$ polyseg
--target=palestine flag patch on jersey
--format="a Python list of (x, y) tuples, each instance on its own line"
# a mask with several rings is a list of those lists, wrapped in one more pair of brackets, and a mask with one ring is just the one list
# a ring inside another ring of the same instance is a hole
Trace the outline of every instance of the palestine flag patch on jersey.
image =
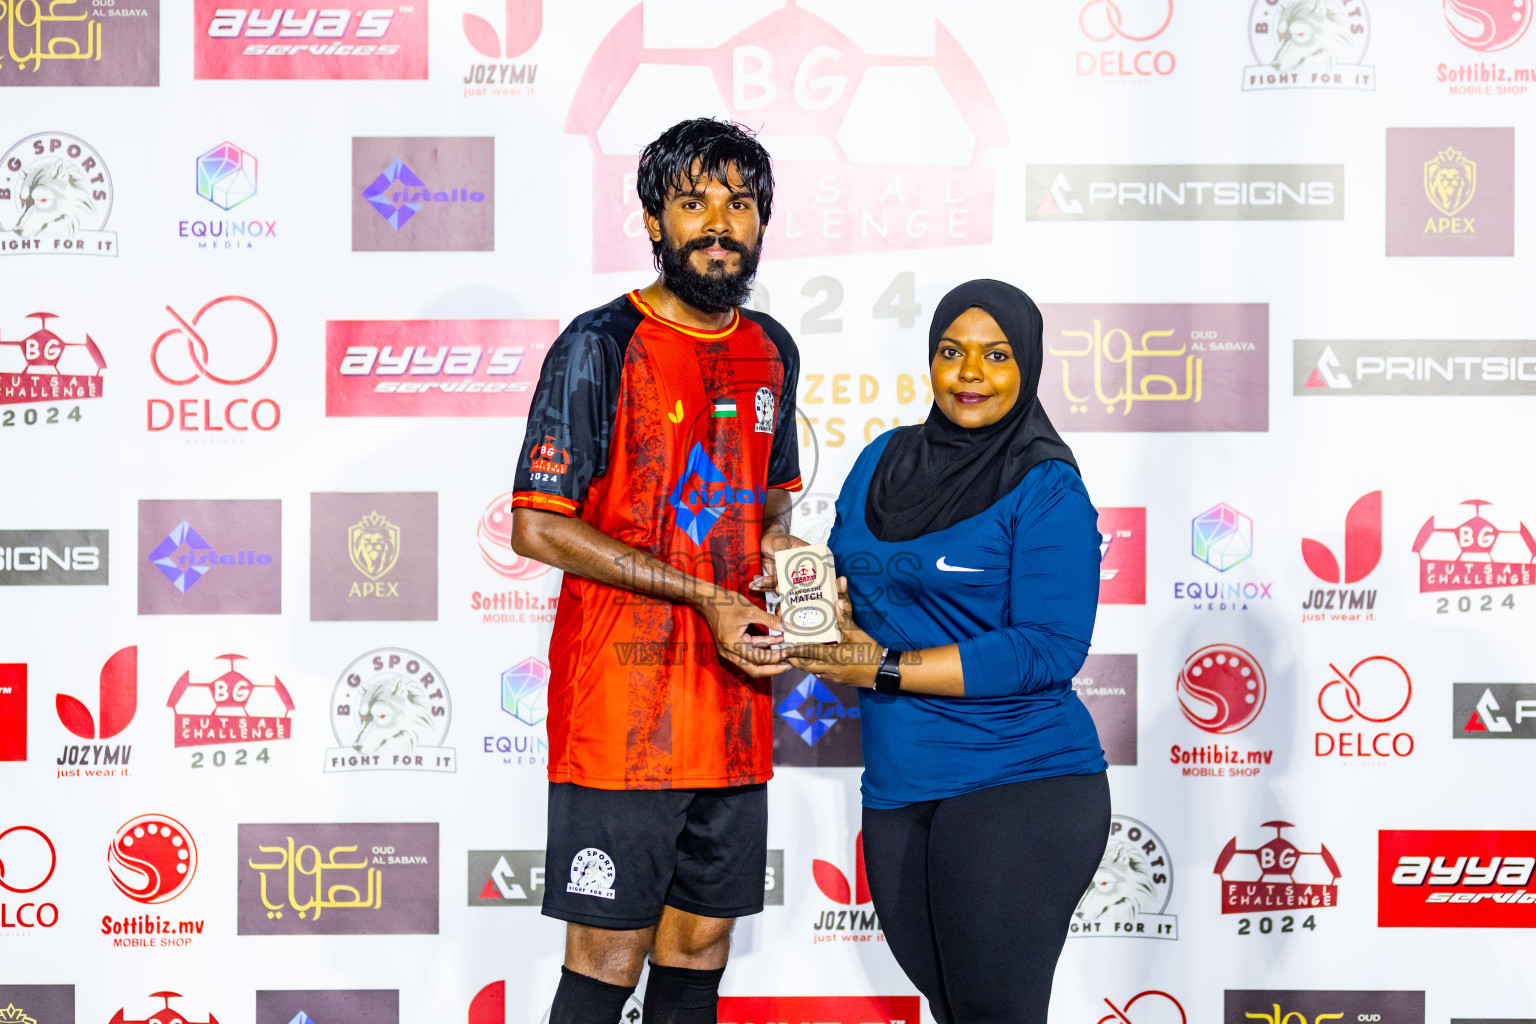
[(713, 404), (713, 418), (720, 418), (727, 417), (732, 418), (737, 417), (737, 404), (734, 398), (717, 398)]

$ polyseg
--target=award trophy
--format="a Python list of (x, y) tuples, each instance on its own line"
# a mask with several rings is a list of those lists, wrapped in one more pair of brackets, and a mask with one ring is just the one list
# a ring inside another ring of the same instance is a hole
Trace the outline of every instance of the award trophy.
[(836, 622), (835, 603), (837, 599), (836, 578), (832, 553), (826, 544), (780, 550), (775, 557), (780, 598), (779, 613), (785, 632), (785, 644), (837, 643), (842, 639)]

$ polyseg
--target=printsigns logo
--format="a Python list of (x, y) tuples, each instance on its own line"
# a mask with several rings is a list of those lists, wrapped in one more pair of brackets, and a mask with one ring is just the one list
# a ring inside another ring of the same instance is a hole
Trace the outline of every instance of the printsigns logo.
[(1536, 891), (1530, 891), (1536, 860), (1536, 832), (1507, 830), (1381, 830), (1378, 834), (1378, 927), (1536, 927)]
[(1268, 306), (1264, 304), (1125, 304), (1117, 305), (1047, 305), (1041, 311), (1052, 330), (1047, 334), (1039, 397), (1054, 421), (1067, 430), (1130, 432), (1268, 431)]
[[(1474, 515), (1455, 526), (1439, 526), (1432, 515), (1421, 528), (1411, 549), (1420, 559), (1420, 593), (1430, 593), (1529, 586), (1536, 583), (1536, 539), (1524, 523), (1501, 529), (1481, 512), (1492, 503), (1472, 498), (1460, 504), (1474, 507)], [(1512, 608), (1512, 598), (1506, 602)]]
[[(157, 337), (150, 350), (152, 368), (161, 381), (174, 387), (185, 387), (202, 382), (232, 387), (245, 385), (264, 375), (277, 354), (278, 334), (273, 318), (262, 305), (244, 296), (228, 295), (212, 299), (187, 319), (170, 306), (164, 308), (175, 324)], [(147, 430), (157, 433), (175, 426), (179, 432), (272, 431), (282, 419), (278, 402), (265, 396), (254, 401), (242, 394), (224, 401), (220, 412), (213, 409), (218, 399), (181, 397), (174, 401), (151, 397), (147, 404)]]
[(765, 134), (797, 137), (795, 158), (775, 160), (776, 194), (768, 244), (781, 257), (814, 257), (985, 244), (992, 242), (996, 184), (986, 155), (1008, 141), (1003, 120), (979, 70), (941, 22), (935, 28), (932, 55), (868, 54), (827, 20), (798, 5), (780, 7), (712, 49), (700, 48), (636, 4), (600, 44), (583, 76), (566, 120), (566, 131), (588, 137), (593, 146), (593, 270), (602, 273), (648, 268), (651, 256), (634, 187), (634, 139), (653, 137), (673, 119), (662, 112), (679, 87), (709, 97), (708, 106)]
[(1344, 216), (1344, 164), (1231, 165), (1078, 165), (1030, 164), (1025, 173), (1026, 219), (1044, 221), (1179, 221), (1342, 220)]
[(1173, 867), (1162, 840), (1144, 823), (1122, 815), (1112, 815), (1106, 849), (1091, 883), (1074, 911), (1070, 934), (1074, 936), (1151, 938), (1173, 940), (1178, 938), (1177, 917), (1166, 913), (1173, 889)]
[(1536, 683), (1454, 683), (1452, 705), (1452, 736), (1457, 739), (1536, 739)]
[(281, 612), (281, 502), (277, 500), (217, 500), (201, 501), (145, 500), (139, 501), (139, 550), (138, 609), (140, 614), (277, 614)]
[(443, 746), (452, 716), (450, 697), (440, 672), (422, 656), (403, 649), (387, 648), (362, 654), (342, 672), (333, 691), (330, 713), (333, 730), (339, 746), (326, 751), (326, 772), (404, 769), (451, 773), (457, 770), (455, 750)]
[(238, 935), (345, 934), (438, 934), (439, 825), (435, 823), (242, 824), (238, 825)]
[(506, 907), (511, 906), (536, 907), (541, 905), (545, 883), (545, 850), (515, 851), (472, 851), (468, 851), (468, 905), (472, 907)]
[(359, 990), (256, 991), (256, 1024), (399, 1024), (399, 994), (397, 990)]
[(1101, 538), (1100, 550), (1101, 564), (1098, 604), (1146, 604), (1146, 508), (1099, 508), (1098, 528)]
[(130, 819), (118, 829), (108, 851), (109, 869), (115, 885), (122, 894), (137, 902), (148, 905), (156, 905), (170, 901), (181, 895), (191, 883), (198, 867), (197, 849), (190, 832), (177, 820), (162, 814), (146, 814)]
[(1387, 128), (1387, 183), (1386, 256), (1514, 256), (1514, 128), (1458, 127), (1454, 128)]
[(27, 716), (27, 665), (23, 663), (0, 663), (0, 762), (27, 760), (28, 721)]
[[(1301, 539), (1301, 553), (1308, 570), (1323, 583), (1352, 585), (1366, 579), (1379, 563), (1382, 551), (1382, 492), (1378, 490), (1367, 493), (1355, 501), (1347, 511), (1344, 523), (1342, 571), (1338, 557), (1328, 545), (1310, 538)], [(1311, 589), (1303, 606), (1303, 621), (1369, 621), (1374, 619), (1375, 589), (1341, 588), (1336, 586), (1326, 589)]]
[(494, 247), (494, 138), (487, 137), (366, 138), (353, 138), (353, 186), (352, 247), (354, 251), (491, 251)]
[(0, 3), (0, 29), (9, 44), (0, 55), (0, 86), (158, 86), (160, 0), (139, 0), (132, 6), (77, 0), (51, 0), (48, 4)]
[(0, 1020), (8, 1019), (16, 1024), (75, 1024), (74, 1000), (74, 985), (12, 985), (0, 983)]
[(428, 0), (418, 0), (413, 4), (382, 6), (374, 0), (326, 0), (324, 5), (296, 3), (276, 8), (243, 0), (194, 0), (194, 76), (198, 79), (424, 79), (428, 78)]
[(1297, 395), (1351, 397), (1361, 396), (1536, 395), (1536, 341), (1497, 341), (1324, 341), (1296, 340), (1294, 348), (1293, 393)]
[[(57, 694), (55, 702), (56, 713), (60, 721), (70, 733), (84, 740), (105, 740), (114, 738), (124, 731), (133, 719), (137, 708), (137, 646), (121, 648), (106, 660), (99, 674), (98, 719), (81, 700), (63, 693)], [(89, 776), (115, 777), (119, 768), (97, 768), (101, 765), (126, 766), (131, 752), (131, 745), (106, 746), (100, 743), (66, 745), (57, 761), (60, 777)], [(121, 775), (127, 775), (127, 767), (121, 767)]]
[(555, 320), (432, 320), (428, 321), (328, 321), (326, 337), (326, 416), (527, 417), (543, 359), (560, 330)]
[(1371, 22), (1366, 0), (1255, 0), (1249, 16), (1249, 42), (1256, 64), (1243, 69), (1244, 90), (1312, 88), (1368, 90), (1375, 89), (1375, 68), (1362, 64), (1370, 39)]
[(1089, 654), (1079, 672), (1072, 680), (1073, 689), (1092, 717), (1108, 763), (1115, 765), (1136, 765), (1137, 758), (1137, 656), (1133, 654)]
[(437, 616), (437, 494), (418, 492), (389, 492), (381, 493), (316, 493), (311, 496), (310, 618), (317, 621), (358, 620), (435, 620)]
[(0, 586), (55, 586), (108, 585), (109, 532), (104, 530), (0, 530)]
[(1084, 38), (1102, 47), (1093, 51), (1078, 50), (1076, 54), (1076, 72), (1078, 76), (1096, 75), (1115, 80), (1123, 80), (1129, 76), (1169, 76), (1176, 69), (1176, 57), (1171, 51), (1136, 47), (1161, 37), (1172, 22), (1174, 11), (1173, 0), (1088, 0), (1078, 13), (1078, 25)]
[[(52, 313), (33, 313), (29, 317), (38, 321), (38, 328), (30, 334), (15, 340), (0, 339), (0, 405), (49, 402), (65, 402), (103, 397), (104, 389), (102, 374), (107, 364), (94, 340), (87, 333), (82, 341), (68, 341), (47, 327), (48, 320), (58, 318)], [(23, 424), (36, 423), (38, 418), (34, 412), (29, 419), (25, 414), (21, 417)], [(80, 414), (77, 405), (66, 418), (78, 422)], [(57, 413), (50, 413), (49, 423), (58, 421)], [(0, 236), (0, 249), (5, 245)]]
[[(208, 681), (193, 681), (190, 672), (184, 672), (172, 688), (166, 704), (174, 713), (174, 744), (177, 748), (230, 744), (258, 744), (291, 738), (293, 701), (282, 681), (274, 675), (270, 682), (254, 681), (236, 669), (236, 662), (247, 660), (241, 654), (225, 654), (218, 657), (229, 662), (228, 668)], [(268, 757), (263, 749), (257, 756), (257, 762), (265, 763)], [(194, 767), (201, 766), (202, 758), (194, 754)]]
[[(1320, 687), (1317, 701), (1319, 711), (1329, 722), (1342, 725), (1354, 722), (1354, 729), (1368, 729), (1372, 725), (1382, 725), (1396, 720), (1407, 710), (1412, 698), (1412, 681), (1407, 669), (1393, 658), (1378, 655), (1362, 659), (1346, 672), (1330, 662), (1329, 668), (1334, 675)], [(1362, 758), (1407, 757), (1414, 751), (1414, 737), (1409, 733), (1386, 730), (1366, 737), (1363, 732), (1316, 732), (1314, 755)]]
[(40, 133), (20, 140), (0, 158), (0, 255), (51, 253), (69, 253), (102, 256), (117, 256), (117, 234), (105, 230), (116, 194), (104, 159), (82, 139), (62, 133)]
[[(1341, 873), (1335, 860), (1324, 844), (1316, 851), (1303, 851), (1283, 835), (1284, 830), (1297, 826), (1277, 820), (1264, 823), (1262, 827), (1275, 829), (1276, 835), (1255, 849), (1238, 849), (1236, 837), (1230, 839), (1219, 855), (1213, 871), (1222, 878), (1221, 914), (1249, 914), (1337, 906), (1337, 881)], [(1239, 853), (1248, 856), (1253, 861), (1233, 861)]]
[(1425, 992), (1419, 991), (1226, 990), (1222, 1024), (1250, 1024), (1255, 1021), (1271, 1024), (1284, 1024), (1292, 1020), (1314, 1024), (1329, 1021), (1376, 1021), (1394, 1024), (1425, 1024)]
[(1444, 9), (1447, 25), (1452, 35), (1466, 47), (1483, 52), (1495, 52), (1503, 50), (1519, 42), (1526, 32), (1531, 21), (1530, 6), (1522, 0), (1445, 0)]

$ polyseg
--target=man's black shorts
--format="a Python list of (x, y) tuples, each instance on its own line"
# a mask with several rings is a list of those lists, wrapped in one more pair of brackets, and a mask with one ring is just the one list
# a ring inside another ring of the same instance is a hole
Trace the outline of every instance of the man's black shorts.
[(760, 913), (764, 904), (767, 822), (766, 784), (713, 789), (607, 790), (553, 782), (549, 792), (546, 885), (542, 914), (570, 922), (617, 930), (642, 929), (658, 923), (664, 905), (705, 917), (732, 918)]

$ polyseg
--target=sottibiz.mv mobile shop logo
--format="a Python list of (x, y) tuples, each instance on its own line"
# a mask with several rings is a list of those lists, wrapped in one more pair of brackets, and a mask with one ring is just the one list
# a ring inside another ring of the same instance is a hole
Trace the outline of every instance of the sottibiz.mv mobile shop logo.
[(1531, 886), (1536, 864), (1536, 831), (1492, 830), (1383, 830), (1378, 833), (1378, 927), (1536, 927), (1536, 887)]
[[(932, 54), (916, 56), (868, 54), (829, 21), (793, 4), (773, 12), (714, 48), (691, 48), (658, 14), (636, 4), (608, 34), (588, 65), (569, 111), (565, 130), (588, 137), (593, 148), (593, 268), (597, 273), (639, 269), (651, 263), (634, 182), (634, 139), (652, 137), (665, 124), (651, 124), (649, 114), (684, 90), (698, 99), (694, 109), (721, 112), (770, 136), (793, 137), (796, 151), (775, 161), (776, 201), (769, 230), (770, 246), (780, 256), (807, 257), (989, 244), (993, 235), (995, 170), (982, 164), (989, 150), (1008, 142), (1003, 120), (977, 67), (940, 21), (934, 27)], [(858, 17), (827, 10), (830, 18)]]
[[(1177, 693), (1183, 714), (1189, 722), (1210, 735), (1223, 736), (1242, 731), (1260, 715), (1268, 693), (1264, 670), (1254, 655), (1232, 644), (1211, 644), (1189, 655), (1177, 679)], [(1183, 777), (1237, 777), (1256, 776), (1273, 761), (1274, 749), (1242, 750), (1214, 742), (1193, 747), (1171, 746), (1169, 763), (1182, 766)]]

